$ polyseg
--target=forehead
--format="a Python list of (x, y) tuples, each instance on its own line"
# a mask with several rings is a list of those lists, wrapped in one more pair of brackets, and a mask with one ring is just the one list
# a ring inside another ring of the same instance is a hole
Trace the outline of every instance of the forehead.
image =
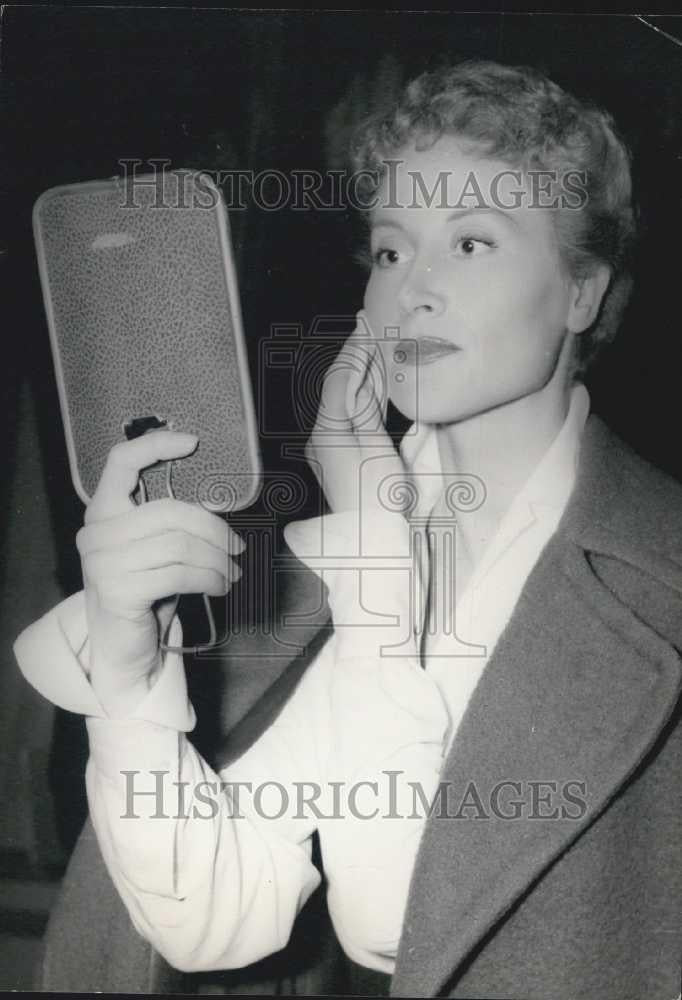
[(407, 229), (448, 224), (462, 217), (487, 218), (512, 231), (554, 234), (554, 210), (537, 203), (538, 179), (532, 178), (520, 168), (499, 159), (489, 157), (472, 143), (455, 137), (443, 137), (426, 150), (409, 146), (385, 161), (385, 168), (370, 217), (371, 226), (393, 225)]
[[(434, 205), (447, 208), (460, 207), (471, 207), (472, 197), (479, 188), (489, 201), (491, 188), (509, 186), (515, 169), (503, 161), (486, 157), (472, 144), (453, 137), (443, 137), (426, 149), (418, 149), (413, 145), (405, 147), (384, 161), (384, 171), (379, 190), (378, 207), (430, 207)], [(459, 194), (468, 204), (460, 206), (454, 204)]]

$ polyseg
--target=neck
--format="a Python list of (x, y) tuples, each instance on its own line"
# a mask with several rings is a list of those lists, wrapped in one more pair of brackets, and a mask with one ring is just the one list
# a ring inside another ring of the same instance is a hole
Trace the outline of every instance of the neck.
[(441, 463), (445, 479), (457, 474), (473, 474), (483, 482), (486, 492), (485, 502), (477, 509), (457, 515), (459, 532), (471, 563), (476, 564), (512, 502), (551, 445), (563, 425), (570, 405), (571, 385), (564, 372), (557, 370), (553, 378), (541, 390), (471, 418), (438, 427), (437, 432)]

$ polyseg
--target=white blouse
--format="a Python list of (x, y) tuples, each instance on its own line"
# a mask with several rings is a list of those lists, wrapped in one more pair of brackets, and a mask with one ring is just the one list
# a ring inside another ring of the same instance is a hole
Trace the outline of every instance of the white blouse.
[[(416, 426), (400, 449), (419, 496), (409, 522), (399, 513), (342, 512), (288, 526), (284, 535), (296, 555), (326, 581), (335, 630), (274, 722), (239, 760), (216, 774), (186, 739), (195, 722), (179, 654), (168, 654), (155, 686), (127, 719), (108, 719), (88, 682), (89, 654), (83, 592), (67, 599), (21, 634), (14, 649), (27, 680), (56, 705), (86, 715), (91, 750), (86, 775), (90, 812), (106, 865), (138, 931), (175, 967), (190, 971), (241, 967), (286, 946), (296, 915), (321, 879), (311, 860), (311, 836), (319, 832), (330, 914), (342, 947), (354, 961), (377, 970), (392, 973), (416, 854), (443, 761), (473, 691), (539, 555), (556, 528), (573, 488), (580, 436), (590, 404), (586, 389), (576, 386), (563, 428), (513, 503), (462, 594), (450, 600), (446, 586), (455, 564), (447, 554), (442, 564), (445, 598), (436, 608), (422, 661), (419, 654), (424, 596), (415, 562), (420, 534), (443, 489), (435, 430)], [(182, 644), (178, 620), (171, 630), (171, 644)]]

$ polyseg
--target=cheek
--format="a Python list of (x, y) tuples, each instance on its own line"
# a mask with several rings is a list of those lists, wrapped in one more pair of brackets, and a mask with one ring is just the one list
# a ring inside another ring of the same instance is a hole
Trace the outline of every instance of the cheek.
[(548, 276), (546, 280), (534, 279), (527, 274), (521, 274), (514, 282), (497, 285), (493, 284), (489, 291), (483, 315), (486, 336), (481, 339), (482, 346), (503, 350), (514, 345), (520, 350), (535, 350), (540, 357), (547, 351), (551, 354), (557, 341), (562, 339), (565, 331), (568, 308), (567, 292), (563, 284), (558, 282), (555, 275)]
[(563, 333), (566, 327), (569, 304), (569, 286), (557, 276), (557, 271), (548, 276), (546, 281), (538, 287), (537, 292), (531, 307), (544, 321), (545, 328), (551, 333), (558, 331)]
[(472, 338), (468, 360), (472, 390), (475, 385), (479, 391), (531, 391), (544, 384), (554, 371), (565, 334), (565, 300), (555, 282), (536, 284), (525, 277), (525, 294), (519, 295), (521, 284), (503, 289), (499, 285), (494, 295), (492, 289), (482, 313), (479, 313), (478, 335)]

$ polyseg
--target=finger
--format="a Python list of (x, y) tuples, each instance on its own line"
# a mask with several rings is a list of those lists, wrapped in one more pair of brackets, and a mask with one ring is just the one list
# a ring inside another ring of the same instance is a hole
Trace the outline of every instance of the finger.
[(107, 518), (123, 512), (132, 506), (131, 496), (137, 486), (141, 471), (159, 461), (164, 461), (187, 456), (196, 449), (198, 440), (195, 435), (164, 430), (147, 433), (138, 438), (115, 445), (109, 453), (98, 487), (86, 512), (86, 520)]
[(385, 359), (378, 340), (373, 333), (368, 316), (362, 309), (357, 316), (358, 321), (355, 329), (349, 340), (359, 342), (361, 339), (367, 362), (360, 377), (351, 379), (347, 387), (346, 404), (349, 414), (356, 415), (358, 411), (358, 403), (357, 394), (363, 385), (370, 383), (379, 403), (379, 411), (381, 423), (385, 424), (388, 400), (388, 383), (386, 370)]
[(382, 427), (386, 424), (389, 395), (389, 383), (385, 357), (377, 342), (377, 347), (371, 362), (366, 383), (370, 384), (376, 398), (379, 409), (380, 418)]
[(368, 367), (375, 353), (376, 343), (373, 338), (368, 324), (364, 321), (362, 311), (356, 316), (356, 324), (353, 330), (344, 342), (336, 358), (333, 366), (338, 371), (343, 371), (345, 376), (344, 383), (349, 383), (357, 389), (366, 377)]
[(133, 506), (126, 512), (104, 520), (86, 524), (77, 534), (76, 541), (79, 552), (83, 555), (93, 550), (104, 549), (169, 531), (184, 531), (190, 535), (196, 536), (232, 554), (238, 554), (245, 550), (245, 544), (239, 536), (224, 520), (196, 505), (169, 498), (162, 498), (137, 507)]
[(360, 309), (356, 315), (356, 325), (349, 339), (353, 339), (366, 341), (376, 339), (367, 313), (364, 309)]
[(385, 426), (381, 404), (377, 396), (371, 381), (366, 381), (360, 388), (357, 395), (356, 412), (353, 418), (353, 425), (358, 445), (362, 449), (370, 448), (374, 450), (379, 449), (395, 456), (397, 453)]
[(360, 341), (351, 333), (326, 372), (321, 396), (313, 433), (319, 440), (321, 436), (337, 437), (352, 431), (350, 418), (353, 408), (351, 403), (358, 388), (365, 376), (371, 352), (371, 348), (366, 339)]
[(383, 333), (383, 339), (377, 335), (372, 327), (368, 313), (363, 309), (358, 314), (358, 321), (366, 332), (366, 336), (370, 338), (376, 348), (370, 360), (370, 364), (365, 381), (371, 380), (380, 405), (382, 424), (386, 423), (389, 396), (389, 384), (388, 371), (385, 351), (390, 342), (385, 339), (387, 334)]
[(349, 418), (346, 402), (347, 388), (350, 382), (357, 378), (359, 373), (364, 367), (352, 353), (344, 346), (331, 363), (325, 374), (315, 425), (315, 430), (333, 433), (349, 428)]
[(348, 385), (346, 404), (354, 430), (358, 432), (361, 428), (371, 431), (373, 429), (382, 430), (386, 422), (388, 399), (388, 383), (383, 355), (376, 344), (373, 349), (363, 378), (359, 385)]
[(374, 361), (376, 355), (378, 344), (370, 326), (368, 317), (364, 310), (360, 310), (357, 315), (355, 327), (344, 345), (344, 349), (352, 354), (357, 363), (354, 366), (352, 382), (356, 383), (356, 390), (366, 380), (370, 366)]
[(364, 382), (370, 384), (379, 404), (382, 426), (386, 421), (389, 394), (388, 387), (388, 375), (385, 355), (380, 342), (372, 330), (368, 315), (362, 310), (360, 314), (376, 348), (371, 356)]
[(165, 635), (168, 628), (177, 610), (179, 595), (173, 595), (171, 596), (154, 602), (153, 606), (162, 630), (160, 634)]
[(372, 369), (377, 349), (376, 344), (364, 342), (361, 349), (364, 356), (362, 365), (356, 364), (352, 374), (347, 383), (346, 389), (345, 402), (346, 411), (352, 421), (355, 416), (358, 402), (357, 397), (361, 387), (365, 384)]
[(233, 561), (224, 550), (194, 536), (190, 536), (183, 532), (171, 532), (135, 541), (114, 550), (110, 549), (94, 551), (83, 557), (83, 571), (90, 582), (131, 574), (178, 564), (196, 568), (214, 570), (226, 576)]
[(221, 596), (228, 592), (233, 582), (240, 577), (241, 572), (237, 566), (228, 567), (227, 577), (213, 570), (177, 565), (147, 570), (131, 577), (122, 588), (120, 582), (101, 588), (101, 598), (109, 608), (148, 608), (155, 602), (177, 594), (206, 594), (210, 596)]

